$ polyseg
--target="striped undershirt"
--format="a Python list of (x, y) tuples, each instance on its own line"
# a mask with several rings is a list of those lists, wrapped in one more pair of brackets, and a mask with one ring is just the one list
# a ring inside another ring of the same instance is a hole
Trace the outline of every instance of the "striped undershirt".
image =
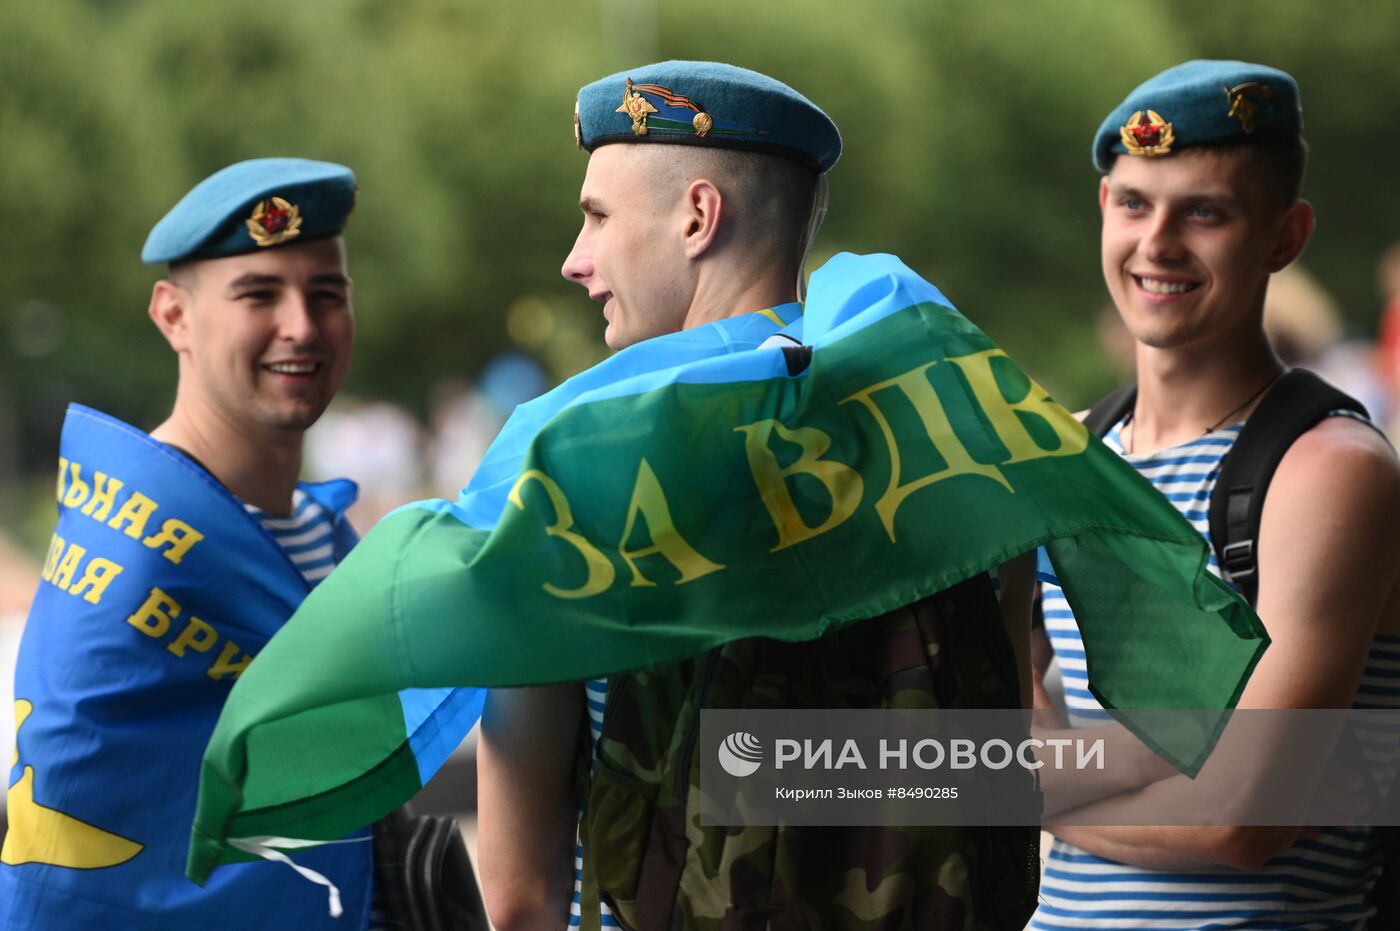
[[(1304, 838), (1260, 869), (1169, 872), (1134, 867), (1099, 857), (1057, 839), (1052, 848), (1041, 888), (1041, 903), (1030, 926), (1034, 929), (1110, 929), (1133, 928), (1190, 929), (1324, 929), (1361, 927), (1371, 912), (1363, 901), (1380, 870), (1378, 848), (1368, 829), (1325, 828), (1318, 837)], [(1239, 436), (1243, 423), (1217, 430), (1191, 442), (1143, 456), (1124, 453), (1119, 422), (1104, 441), (1163, 493), (1202, 536), (1209, 540), (1209, 501), (1224, 457)], [(1063, 678), (1071, 725), (1088, 727), (1110, 717), (1089, 693), (1084, 647), (1074, 618), (1061, 588), (1046, 582), (1042, 596), (1045, 624)], [(1400, 710), (1400, 636), (1377, 636), (1365, 664), (1355, 708)], [(1222, 575), (1213, 550), (1208, 561), (1211, 573)], [(1395, 761), (1392, 751), (1387, 764), (1393, 772)]]
[[(334, 524), (330, 513), (303, 490), (298, 488), (293, 491), (292, 514), (286, 517), (275, 517), (251, 504), (243, 503), (247, 512), (258, 520), (284, 551), (312, 589), (333, 570), (336, 565), (334, 547)], [(399, 925), (384, 911), (376, 890), (372, 895), (369, 931), (390, 931)]]
[(312, 588), (335, 568), (334, 539), (334, 526), (330, 513), (299, 487), (293, 491), (292, 514), (286, 517), (273, 516), (250, 504), (244, 503), (245, 509), (258, 520), (284, 551)]
[[(593, 758), (596, 760), (597, 747), (602, 735), (603, 718), (607, 692), (607, 679), (589, 679), (585, 683), (585, 694)], [(570, 928), (578, 927), (581, 922), (581, 895), (583, 856), (583, 848), (580, 840), (576, 836), (575, 857), (575, 878), (568, 923)], [(606, 902), (600, 902), (602, 928), (612, 928), (621, 927), (611, 912)]]

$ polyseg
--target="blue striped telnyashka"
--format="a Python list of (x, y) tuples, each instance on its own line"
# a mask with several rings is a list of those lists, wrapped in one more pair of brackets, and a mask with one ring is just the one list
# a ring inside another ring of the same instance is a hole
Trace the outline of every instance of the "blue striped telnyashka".
[(244, 508), (256, 518), (273, 537), (312, 588), (335, 568), (333, 523), (325, 509), (300, 488), (294, 490), (291, 515), (283, 518), (271, 515), (245, 502)]
[[(595, 753), (597, 745), (601, 738), (604, 708), (607, 692), (607, 679), (592, 679), (585, 682), (585, 694), (591, 743)], [(576, 839), (574, 866), (575, 866), (575, 878), (568, 923), (570, 928), (578, 927), (582, 921), (580, 908), (583, 859), (583, 849), (580, 841)], [(600, 903), (602, 928), (620, 927), (605, 901)]]
[[(1363, 927), (1369, 912), (1364, 900), (1379, 871), (1378, 851), (1368, 829), (1327, 828), (1317, 837), (1303, 839), (1259, 870), (1247, 871), (1224, 868), (1194, 872), (1166, 872), (1135, 867), (1102, 858), (1058, 840), (1053, 845), (1042, 885), (1041, 903), (1031, 925), (1039, 931), (1055, 929), (1322, 929)], [(1165, 495), (1205, 538), (1209, 539), (1208, 505), (1222, 461), (1240, 433), (1242, 424), (1220, 429), (1189, 443), (1147, 455), (1125, 455), (1119, 433), (1120, 423), (1104, 440)], [(1108, 716), (1089, 693), (1083, 643), (1062, 589), (1047, 583), (1042, 598), (1046, 626), (1063, 679), (1071, 723), (1077, 726), (1093, 725)], [(1368, 657), (1355, 707), (1400, 709), (1400, 636), (1378, 637)], [(1209, 569), (1220, 576), (1219, 564), (1212, 552)]]

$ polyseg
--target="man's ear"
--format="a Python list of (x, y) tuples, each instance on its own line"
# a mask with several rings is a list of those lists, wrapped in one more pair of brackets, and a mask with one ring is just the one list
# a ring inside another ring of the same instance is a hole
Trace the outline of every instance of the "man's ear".
[(154, 284), (147, 313), (175, 352), (187, 351), (190, 343), (189, 322), (188, 318), (191, 296), (187, 290), (167, 279), (161, 279)]
[(1299, 200), (1287, 209), (1280, 221), (1278, 234), (1269, 256), (1269, 269), (1271, 273), (1280, 271), (1296, 260), (1302, 253), (1315, 227), (1315, 214), (1309, 201)]
[(717, 240), (724, 218), (724, 197), (712, 181), (701, 178), (692, 182), (685, 191), (683, 205), (686, 220), (685, 233), (685, 253), (688, 258), (697, 258), (712, 247)]
[(1098, 203), (1102, 214), (1106, 209), (1109, 193), (1109, 185), (1108, 176), (1104, 175), (1100, 179), (1098, 187)]

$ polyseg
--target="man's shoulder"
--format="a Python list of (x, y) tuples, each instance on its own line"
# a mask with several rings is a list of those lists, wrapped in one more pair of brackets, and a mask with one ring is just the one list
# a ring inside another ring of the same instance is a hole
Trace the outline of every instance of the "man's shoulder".
[(1290, 447), (1275, 472), (1265, 504), (1264, 531), (1285, 532), (1297, 545), (1306, 546), (1309, 539), (1329, 540), (1343, 559), (1369, 560), (1374, 555), (1400, 545), (1400, 461), (1383, 435), (1371, 425), (1351, 417), (1330, 416), (1303, 434)]
[(1332, 489), (1338, 494), (1327, 497), (1363, 495), (1379, 503), (1400, 498), (1400, 460), (1387, 440), (1374, 426), (1350, 416), (1331, 416), (1324, 419), (1298, 437), (1283, 457), (1276, 471), (1271, 491), (1300, 491), (1312, 488)]

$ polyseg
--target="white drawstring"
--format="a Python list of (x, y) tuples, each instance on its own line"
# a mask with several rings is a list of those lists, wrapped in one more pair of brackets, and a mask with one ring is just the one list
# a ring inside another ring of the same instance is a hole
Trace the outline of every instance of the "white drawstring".
[(339, 918), (343, 912), (339, 890), (330, 879), (316, 871), (296, 863), (281, 851), (333, 844), (362, 843), (371, 841), (369, 837), (331, 841), (311, 840), (266, 836), (255, 836), (243, 838), (229, 838), (228, 844), (237, 849), (271, 861), (284, 863), (310, 882), (327, 887), (328, 892), (329, 913), (332, 918)]

